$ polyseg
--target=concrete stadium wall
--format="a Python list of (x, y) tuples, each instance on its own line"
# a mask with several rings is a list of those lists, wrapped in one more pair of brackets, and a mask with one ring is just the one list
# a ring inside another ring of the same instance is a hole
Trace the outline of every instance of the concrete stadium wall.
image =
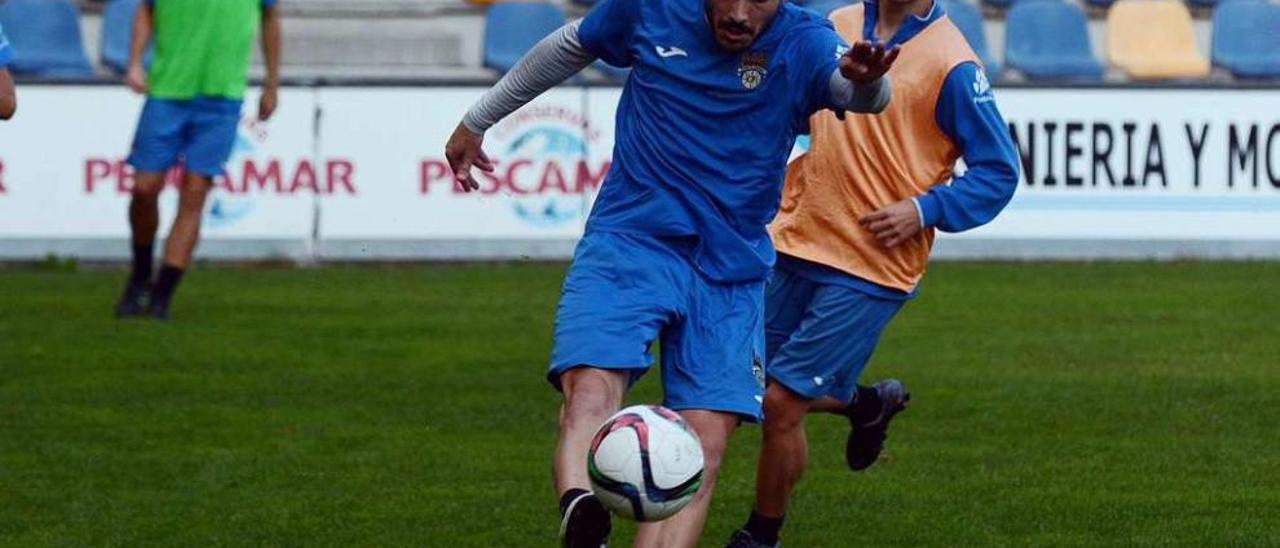
[[(387, 261), (563, 259), (569, 257), (610, 162), (618, 87), (565, 87), (554, 90), (490, 131), (485, 146), (500, 164), (497, 176), (483, 178), (481, 192), (465, 195), (452, 188), (442, 154), (443, 144), (462, 113), (484, 89), (476, 86), (369, 85), (292, 85), (283, 90), (281, 111), (269, 124), (254, 122), (255, 97), (248, 99), (233, 158), (208, 207), (200, 258), (212, 260)], [(1280, 259), (1280, 108), (1280, 90), (1267, 88), (1127, 87), (1039, 88), (998, 88), (997, 97), (1023, 155), (1023, 182), (1009, 208), (993, 224), (961, 235), (940, 234), (935, 255), (941, 259)], [(124, 160), (142, 100), (117, 87), (97, 85), (21, 85), (19, 117), (0, 127), (0, 261), (30, 261), (51, 255), (92, 260), (120, 260), (128, 256), (126, 212), (131, 173)], [(166, 192), (162, 207), (165, 227), (176, 205), (175, 192)], [(803, 154), (808, 141), (800, 139), (794, 154)]]

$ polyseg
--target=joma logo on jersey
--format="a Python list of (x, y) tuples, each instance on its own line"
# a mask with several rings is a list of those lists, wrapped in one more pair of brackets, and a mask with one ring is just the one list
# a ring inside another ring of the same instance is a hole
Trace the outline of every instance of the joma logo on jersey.
[(763, 79), (767, 73), (767, 66), (768, 58), (766, 54), (761, 52), (749, 52), (743, 54), (738, 72), (743, 86), (749, 90), (754, 90), (762, 83)]

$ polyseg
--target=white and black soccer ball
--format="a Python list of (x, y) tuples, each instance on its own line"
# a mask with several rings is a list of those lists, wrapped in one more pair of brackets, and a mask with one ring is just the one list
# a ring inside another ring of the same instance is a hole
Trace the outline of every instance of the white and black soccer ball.
[(588, 455), (588, 468), (591, 485), (599, 500), (615, 514), (639, 521), (660, 521), (675, 514), (692, 500), (702, 483), (704, 463), (701, 445), (696, 435), (682, 418), (672, 410), (659, 406), (639, 405), (623, 409), (605, 421), (593, 438)]

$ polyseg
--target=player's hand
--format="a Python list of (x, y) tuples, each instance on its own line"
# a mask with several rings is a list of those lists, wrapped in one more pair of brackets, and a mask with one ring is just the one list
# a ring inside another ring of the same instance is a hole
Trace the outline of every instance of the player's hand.
[(268, 86), (264, 88), (259, 100), (258, 115), (258, 121), (268, 121), (276, 110), (278, 103), (278, 88), (274, 86)]
[(495, 170), (492, 162), (482, 149), (483, 134), (477, 135), (463, 125), (459, 123), (446, 145), (445, 156), (454, 174), (456, 183), (466, 192), (479, 189), (479, 185), (472, 176), (470, 168), (475, 167), (485, 172), (491, 173)]
[(857, 84), (869, 84), (883, 76), (890, 68), (898, 56), (900, 49), (896, 47), (888, 49), (881, 45), (861, 41), (854, 44), (838, 61), (839, 70), (845, 78)]
[(147, 94), (146, 73), (141, 63), (131, 63), (127, 69), (124, 78), (124, 82), (130, 89), (139, 94)]
[(862, 226), (873, 233), (879, 242), (887, 248), (892, 248), (913, 237), (921, 231), (919, 214), (913, 199), (907, 199), (889, 205), (881, 209), (862, 217), (858, 220)]

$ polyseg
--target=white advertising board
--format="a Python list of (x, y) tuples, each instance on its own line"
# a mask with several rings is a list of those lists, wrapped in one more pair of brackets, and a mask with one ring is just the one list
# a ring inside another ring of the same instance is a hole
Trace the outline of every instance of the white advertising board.
[(960, 237), (1056, 239), (1280, 240), (1280, 90), (1251, 90), (1011, 89), (997, 91), (997, 99), (1022, 154), (1023, 181), (1012, 203), (995, 222)]
[[(485, 91), (478, 87), (296, 87), (283, 90), (280, 112), (266, 125), (254, 122), (255, 96), (247, 98), (234, 156), (208, 207), (204, 235), (211, 241), (306, 240), (323, 250), (330, 243), (368, 242), (401, 251), (362, 257), (439, 258), (428, 250), (454, 249), (443, 256), (521, 257), (521, 247), (544, 249), (537, 256), (563, 256), (581, 233), (592, 199), (609, 169), (619, 88), (562, 88), (551, 91), (489, 131), (484, 145), (498, 168), (493, 175), (480, 175), (481, 190), (465, 194), (453, 185), (442, 149), (463, 111)], [(1022, 156), (1023, 177), (1013, 202), (993, 224), (962, 234), (941, 236), (940, 245), (1003, 242), (1027, 246), (1073, 241), (1069, 256), (1101, 256), (1110, 242), (1178, 242), (1263, 246), (1263, 256), (1280, 256), (1280, 90), (1094, 88), (1090, 89), (997, 89), (997, 98)], [(25, 240), (22, 250), (40, 250), (30, 241), (125, 238), (129, 171), (123, 162), (142, 101), (123, 89), (97, 86), (24, 86), (18, 119), (0, 126), (0, 257), (7, 241)], [(177, 197), (169, 191), (162, 203), (166, 227)], [(1002, 247), (984, 245), (975, 256), (1002, 257)], [(1197, 247), (1193, 254), (1215, 256), (1211, 248)]]
[(400, 89), (368, 90), (338, 88), (321, 90), (319, 97), (323, 108), (321, 143), (324, 154), (348, 159), (358, 168), (359, 193), (326, 197), (323, 204), (321, 226), (322, 237), (340, 239), (459, 239), (482, 238), (545, 239), (577, 238), (581, 233), (591, 199), (609, 167), (607, 158), (612, 146), (612, 111), (606, 119), (583, 115), (583, 92), (574, 88), (553, 90), (498, 124), (486, 134), (485, 148), (497, 168), (492, 175), (475, 170), (481, 189), (467, 194), (456, 185), (444, 156), (445, 143), (463, 113), (479, 96), (481, 90)]
[[(20, 92), (20, 113), (11, 121), (0, 125), (0, 238), (97, 238), (128, 237), (127, 210), (133, 170), (125, 163), (143, 100), (121, 87), (24, 87)], [(256, 122), (256, 94), (247, 97), (232, 157), (227, 167), (227, 175), (215, 181), (216, 190), (207, 204), (203, 233), (205, 239), (306, 238), (312, 234), (314, 194), (333, 192), (335, 181), (340, 189), (349, 165), (314, 166), (312, 160), (314, 92), (306, 89), (283, 90), (278, 111), (269, 123)], [(167, 230), (177, 205), (177, 192), (167, 188), (161, 199), (161, 235)], [(172, 172), (168, 183), (177, 184), (177, 172)]]

